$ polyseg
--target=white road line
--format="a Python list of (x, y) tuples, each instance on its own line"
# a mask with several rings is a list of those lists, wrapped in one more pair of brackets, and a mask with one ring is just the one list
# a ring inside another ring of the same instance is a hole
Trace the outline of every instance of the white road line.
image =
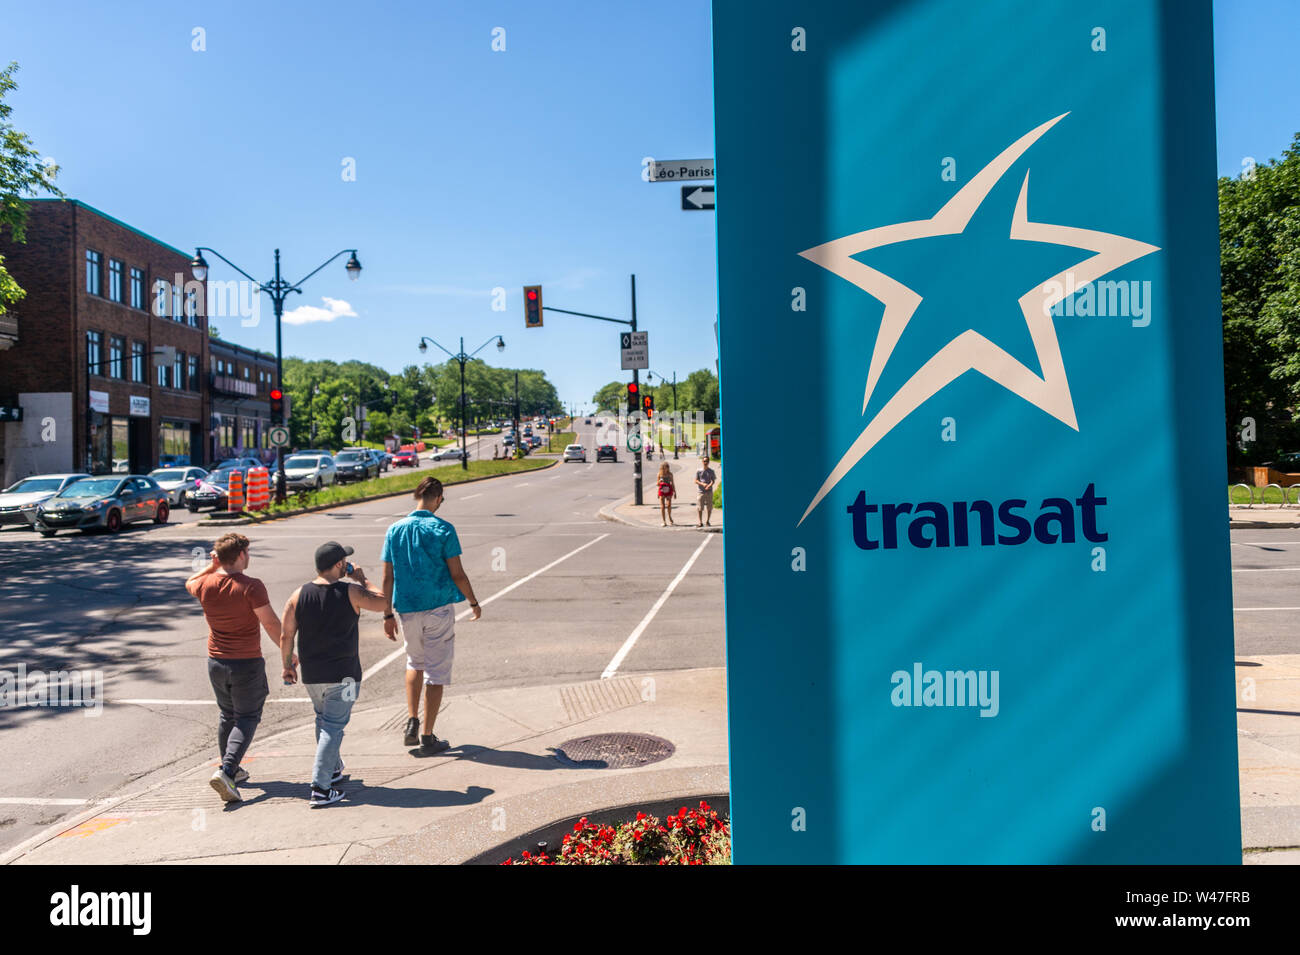
[(707, 535), (672, 581), (630, 635), (602, 673), (600, 679), (610, 679), (615, 673), (642, 634), (679, 584), (684, 578), (699, 556), (712, 539), (713, 535)]
[(473, 494), (462, 497), (457, 497), (456, 500), (461, 501), (469, 500), (475, 498), (483, 496), (481, 492)]
[[(553, 568), (578, 553), (608, 537), (608, 532), (595, 538), (484, 599), (480, 601), (480, 606), (485, 606)], [(363, 682), (373, 676), (389, 664), (405, 655), (405, 647), (403, 646), (386, 656), (363, 673)], [(467, 608), (454, 618), (458, 622), (469, 616), (473, 610)]]
[(7, 805), (56, 806), (76, 806), (106, 804), (112, 800), (98, 800), (67, 798), (10, 797), (0, 797), (0, 804)]
[[(110, 699), (105, 702), (111, 703), (140, 705), (216, 705), (216, 698), (210, 699), (186, 700), (149, 698), (126, 698), (122, 699)], [(307, 703), (311, 702), (310, 698), (292, 698), (288, 697), (274, 698), (269, 697), (263, 702), (268, 703)]]
[(1300, 611), (1300, 607), (1233, 607), (1234, 612), (1253, 612), (1276, 611)]

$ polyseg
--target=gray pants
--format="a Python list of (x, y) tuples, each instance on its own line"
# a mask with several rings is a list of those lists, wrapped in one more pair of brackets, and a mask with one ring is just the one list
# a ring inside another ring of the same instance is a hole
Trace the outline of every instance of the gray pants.
[(232, 780), (251, 742), (257, 725), (260, 721), (264, 703), (269, 694), (264, 659), (260, 657), (247, 659), (221, 659), (208, 657), (208, 672), (220, 712), (218, 731), (219, 753), (222, 759), (222, 769)]

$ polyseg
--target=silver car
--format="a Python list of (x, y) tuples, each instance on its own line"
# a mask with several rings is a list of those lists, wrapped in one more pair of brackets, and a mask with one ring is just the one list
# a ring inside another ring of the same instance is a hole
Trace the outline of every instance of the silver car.
[(577, 443), (566, 447), (563, 453), (562, 461), (566, 463), (570, 461), (579, 461), (585, 463), (587, 460), (585, 448)]
[(319, 490), (325, 486), (336, 483), (337, 477), (337, 468), (333, 458), (327, 454), (305, 454), (299, 453), (286, 458), (284, 465), (287, 488), (293, 490)]
[(34, 527), (45, 537), (52, 537), (61, 529), (89, 530), (102, 527), (113, 534), (126, 525), (138, 521), (152, 521), (159, 524), (166, 524), (170, 514), (169, 495), (151, 477), (135, 475), (122, 476), (111, 475), (85, 477), (73, 482), (36, 508)]
[(82, 473), (37, 475), (22, 479), (0, 493), (0, 528), (6, 525), (22, 525), (29, 528), (34, 525), (34, 516), (37, 505), (53, 496), (74, 481), (91, 475)]
[(457, 445), (450, 445), (441, 449), (432, 455), (430, 459), (434, 461), (460, 460), (465, 456), (465, 452)]
[(169, 494), (169, 502), (172, 507), (182, 507), (187, 505), (187, 497), (197, 486), (197, 481), (207, 476), (209, 472), (203, 468), (195, 466), (159, 467), (148, 474)]

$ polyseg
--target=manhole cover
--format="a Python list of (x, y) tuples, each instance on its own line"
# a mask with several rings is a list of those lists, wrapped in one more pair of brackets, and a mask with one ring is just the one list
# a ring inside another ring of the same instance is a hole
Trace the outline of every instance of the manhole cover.
[(582, 737), (563, 743), (555, 749), (556, 756), (564, 764), (579, 768), (595, 769), (614, 768), (634, 768), (663, 760), (674, 754), (675, 748), (671, 742), (651, 735), (631, 733), (616, 733)]

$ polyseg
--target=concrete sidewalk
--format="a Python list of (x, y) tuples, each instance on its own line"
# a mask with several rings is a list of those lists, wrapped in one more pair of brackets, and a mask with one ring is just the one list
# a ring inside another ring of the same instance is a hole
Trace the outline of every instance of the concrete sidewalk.
[(1239, 764), (1244, 860), (1247, 864), (1300, 864), (1300, 682), (1300, 654), (1237, 658), (1236, 676)]
[[(216, 766), (215, 707), (203, 711), (213, 722), (213, 754), (184, 771), (141, 792), (133, 792), (70, 819), (0, 857), (0, 863), (44, 864), (259, 863), (328, 864), (459, 863), (564, 817), (626, 805), (672, 799), (690, 806), (692, 797), (728, 792), (724, 670), (719, 668), (630, 675), (572, 685), (497, 689), (456, 694), (450, 688), (435, 729), (455, 747), (447, 753), (425, 758), (401, 742), (406, 709), (401, 699), (367, 700), (364, 684), (343, 744), (346, 801), (314, 811), (307, 807), (314, 749), (312, 722), (256, 740), (243, 764), (252, 778), (239, 787), (245, 801), (226, 806), (207, 783)], [(667, 739), (677, 748), (669, 758), (636, 769), (579, 768), (566, 765), (552, 751), (566, 741), (595, 734), (635, 732)]]
[[(698, 527), (694, 476), (699, 467), (699, 455), (690, 454), (675, 460), (670, 457), (643, 462), (643, 505), (634, 505), (632, 494), (600, 509), (599, 516), (604, 519), (642, 528), (651, 528), (663, 531), (691, 531), (709, 533), (723, 533), (723, 509), (716, 507), (712, 510), (711, 526)], [(660, 464), (666, 462), (673, 467), (674, 480), (678, 493), (673, 505), (674, 525), (663, 526), (657, 494), (656, 477)], [(721, 462), (713, 461), (711, 465), (721, 483), (723, 477)]]
[(1300, 509), (1293, 507), (1283, 507), (1273, 504), (1259, 504), (1252, 507), (1229, 505), (1229, 520), (1231, 529), (1270, 528), (1300, 528)]

